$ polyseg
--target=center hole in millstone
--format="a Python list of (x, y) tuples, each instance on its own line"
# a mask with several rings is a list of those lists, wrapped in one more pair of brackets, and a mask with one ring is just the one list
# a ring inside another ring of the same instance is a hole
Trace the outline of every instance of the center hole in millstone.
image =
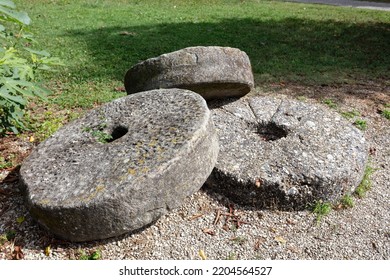
[(286, 137), (288, 133), (287, 132), (284, 128), (278, 126), (274, 123), (266, 123), (268, 124), (264, 124), (257, 126), (257, 130), (256, 133), (265, 141), (273, 141)]
[(118, 126), (114, 128), (111, 134), (111, 139), (110, 139), (106, 142), (112, 142), (122, 137), (128, 133), (128, 128), (123, 126)]

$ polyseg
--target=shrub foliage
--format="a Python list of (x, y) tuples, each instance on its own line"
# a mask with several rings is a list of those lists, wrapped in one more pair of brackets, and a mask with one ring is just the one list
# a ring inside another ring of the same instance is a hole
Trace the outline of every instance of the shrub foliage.
[(52, 66), (61, 64), (58, 58), (51, 57), (49, 53), (45, 51), (39, 51), (29, 48), (36, 42), (33, 37), (26, 29), (31, 22), (31, 20), (27, 13), (18, 11), (13, 1), (7, 0), (0, 0), (0, 40), (1, 44), (0, 51), (0, 135), (4, 135), (7, 132), (12, 132), (16, 134), (26, 128), (23, 119), (24, 111), (28, 103), (29, 99), (34, 98), (46, 99), (49, 92), (35, 81), (36, 73), (41, 70), (50, 70)]

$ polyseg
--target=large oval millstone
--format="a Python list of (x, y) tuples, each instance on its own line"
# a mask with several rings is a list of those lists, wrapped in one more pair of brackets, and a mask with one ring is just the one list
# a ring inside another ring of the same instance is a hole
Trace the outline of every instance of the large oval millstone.
[(271, 208), (287, 210), (300, 210), (319, 200), (330, 202), (335, 202), (344, 195), (352, 192), (362, 179), (367, 159), (367, 152), (365, 140), (361, 132), (337, 114), (324, 108), (296, 101), (257, 96), (250, 98), (244, 98), (212, 109), (213, 120), (219, 135), (220, 150), (216, 166), (208, 180), (208, 184), (212, 190), (221, 192), (236, 202), (263, 208)]
[(199, 189), (209, 176), (216, 161), (218, 150), (218, 139), (212, 122), (211, 115), (203, 98), (197, 94), (186, 90), (171, 89), (145, 92), (118, 99), (88, 113), (79, 119), (63, 127), (51, 137), (39, 145), (23, 164), (20, 171), (22, 184), (26, 197), (27, 205), (33, 217), (41, 224), (61, 238), (73, 241), (83, 241), (107, 238), (142, 228), (156, 220), (170, 209), (179, 206), (184, 198)]
[(159, 88), (180, 88), (192, 90), (202, 95), (206, 100), (229, 97), (239, 97), (248, 93), (254, 85), (253, 75), (250, 61), (246, 53), (236, 48), (224, 47), (213, 47), (191, 47), (187, 48), (146, 60), (133, 66), (125, 75), (125, 87), (128, 94)]

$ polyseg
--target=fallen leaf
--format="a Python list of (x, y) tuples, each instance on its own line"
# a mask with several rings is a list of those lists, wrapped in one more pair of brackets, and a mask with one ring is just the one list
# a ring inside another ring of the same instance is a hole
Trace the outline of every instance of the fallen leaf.
[(286, 242), (286, 241), (283, 237), (279, 236), (277, 236), (277, 238), (276, 236), (274, 240), (280, 243), (285, 244)]
[(299, 253), (299, 251), (296, 247), (292, 246), (287, 246), (287, 249), (293, 252), (294, 253)]
[(126, 91), (125, 87), (115, 87), (114, 90), (118, 92), (125, 92)]
[(234, 204), (230, 204), (229, 207), (229, 213), (232, 215), (234, 215), (235, 207), (234, 209)]
[(335, 204), (335, 208), (334, 206), (335, 210), (340, 210), (340, 209), (344, 208), (342, 204), (340, 203), (336, 205)]
[(225, 223), (222, 228), (224, 229), (222, 230), (228, 231), (230, 229), (228, 225)]
[(25, 217), (21, 216), (22, 217), (19, 217), (16, 219), (17, 223), (21, 224), (22, 223), (25, 221)]
[(216, 217), (213, 224), (216, 225), (217, 225), (220, 219), (221, 212), (219, 211), (221, 210), (218, 210), (216, 216)]
[(201, 213), (200, 214), (196, 214), (190, 217), (189, 220), (193, 220), (201, 217), (205, 214)]
[(373, 249), (378, 250), (376, 243), (372, 241), (372, 245)]
[(29, 137), (29, 142), (31, 142), (31, 143), (35, 141), (35, 138), (32, 136)]
[(213, 236), (215, 235), (215, 233), (212, 229), (208, 228), (206, 228), (202, 230), (204, 234), (205, 233)]
[(135, 36), (138, 34), (134, 32), (122, 31), (118, 34), (124, 36)]
[(266, 241), (265, 240), (263, 237), (261, 237), (257, 239), (254, 246), (254, 249), (257, 250), (259, 249), (261, 244)]
[(297, 224), (295, 223), (297, 222), (291, 219), (289, 219), (287, 218), (286, 220), (288, 224), (293, 225)]
[(232, 220), (236, 222), (236, 227), (238, 228), (243, 224), (250, 224), (250, 223), (240, 220), (236, 219)]
[(199, 252), (199, 256), (200, 256), (202, 260), (207, 260), (207, 258), (203, 250), (200, 249)]
[(44, 251), (46, 256), (50, 256), (52, 252), (51, 247), (51, 245), (48, 245), (45, 249)]
[(276, 233), (277, 229), (273, 228), (269, 228), (270, 230), (271, 231), (275, 233)]
[(16, 260), (20, 260), (24, 258), (24, 253), (22, 251), (21, 246), (14, 246), (14, 250), (12, 254), (12, 259)]

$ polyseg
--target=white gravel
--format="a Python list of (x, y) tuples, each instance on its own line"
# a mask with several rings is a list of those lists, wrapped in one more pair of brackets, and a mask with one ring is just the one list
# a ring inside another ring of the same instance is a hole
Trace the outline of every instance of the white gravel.
[[(208, 259), (386, 259), (390, 259), (390, 210), (389, 203), (390, 187), (390, 121), (381, 116), (377, 111), (382, 104), (390, 103), (389, 89), (378, 89), (376, 93), (362, 89), (369, 97), (361, 99), (359, 95), (345, 95), (344, 89), (331, 88), (326, 91), (332, 97), (343, 97), (337, 110), (344, 111), (355, 109), (361, 113), (361, 118), (367, 121), (368, 127), (364, 134), (371, 148), (371, 164), (376, 170), (372, 177), (372, 188), (363, 199), (353, 198), (356, 205), (352, 208), (333, 210), (318, 223), (314, 214), (309, 211), (289, 212), (261, 210), (232, 205), (226, 198), (214, 193), (209, 193), (203, 189), (186, 199), (181, 207), (164, 216), (152, 225), (139, 232), (101, 241), (81, 243), (69, 243), (58, 240), (42, 229), (30, 217), (24, 206), (22, 197), (17, 188), (17, 183), (0, 183), (0, 236), (14, 231), (15, 238), (10, 241), (0, 241), (0, 259), (17, 258), (18, 247), (22, 252), (18, 256), (27, 259), (79, 259), (83, 256), (99, 251), (103, 259), (200, 259), (199, 250), (203, 250)], [(305, 96), (306, 102), (319, 102), (312, 89), (297, 88), (293, 89), (282, 89), (278, 93), (296, 96)], [(4, 178), (8, 174), (2, 173), (0, 179)], [(232, 219), (243, 222), (238, 225)], [(50, 249), (45, 253), (45, 248), (50, 245)], [(216, 223), (218, 212), (220, 217)]]

